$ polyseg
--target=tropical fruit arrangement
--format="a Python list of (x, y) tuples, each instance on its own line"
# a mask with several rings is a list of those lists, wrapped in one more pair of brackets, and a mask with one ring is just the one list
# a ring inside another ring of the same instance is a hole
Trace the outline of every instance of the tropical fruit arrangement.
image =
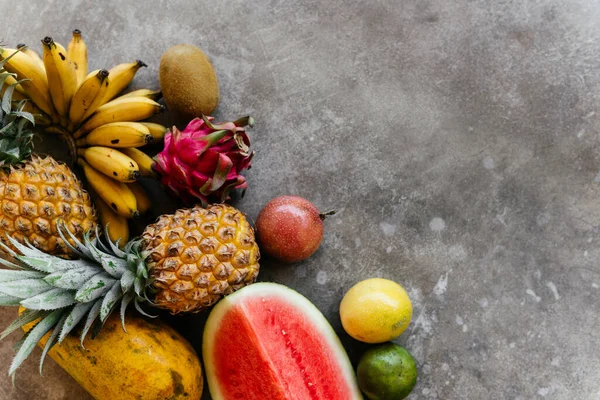
[[(335, 212), (322, 213), (309, 201), (297, 196), (279, 196), (268, 203), (259, 214), (254, 228), (242, 211), (229, 204), (231, 191), (249, 186), (242, 173), (250, 167), (254, 155), (247, 129), (255, 124), (249, 115), (230, 122), (216, 122), (212, 116), (220, 97), (217, 76), (207, 56), (194, 45), (178, 45), (166, 50), (160, 61), (160, 90), (142, 89), (124, 92), (145, 63), (136, 59), (105, 70), (88, 71), (88, 52), (80, 30), (75, 30), (66, 48), (49, 37), (43, 39), (40, 54), (25, 45), (0, 50), (0, 305), (20, 307), (15, 319), (0, 335), (0, 340), (19, 329), (25, 331), (8, 372), (12, 378), (37, 345), (41, 348), (40, 371), (48, 354), (96, 399), (201, 399), (205, 384), (201, 360), (186, 339), (154, 315), (162, 309), (172, 314), (209, 312), (202, 340), (202, 358), (208, 386), (212, 399), (359, 399), (398, 400), (409, 395), (417, 381), (416, 362), (407, 350), (392, 342), (411, 324), (412, 304), (405, 290), (398, 283), (378, 277), (359, 282), (341, 299), (340, 316), (344, 330), (355, 340), (372, 344), (354, 368), (340, 340), (322, 313), (303, 295), (278, 283), (258, 282), (260, 254), (285, 264), (304, 261), (319, 249), (325, 232), (324, 219)], [(138, 236), (130, 239), (129, 221), (152, 211), (152, 202), (138, 179), (157, 179), (168, 192), (188, 206), (160, 216)], [(70, 165), (35, 153), (32, 139), (44, 133), (59, 135), (71, 157)], [(185, 129), (171, 128), (145, 120), (167, 109), (187, 123)], [(153, 158), (141, 149), (149, 144), (163, 145)]]

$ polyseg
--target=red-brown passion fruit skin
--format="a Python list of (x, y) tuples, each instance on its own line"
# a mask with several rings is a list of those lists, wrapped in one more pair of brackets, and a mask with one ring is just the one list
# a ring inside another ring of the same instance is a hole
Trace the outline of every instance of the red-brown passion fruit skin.
[(260, 212), (256, 222), (256, 229), (261, 252), (282, 262), (291, 263), (301, 261), (306, 259), (316, 252), (320, 245), (323, 237), (323, 219), (318, 209), (309, 201), (300, 197), (287, 195), (274, 198)]

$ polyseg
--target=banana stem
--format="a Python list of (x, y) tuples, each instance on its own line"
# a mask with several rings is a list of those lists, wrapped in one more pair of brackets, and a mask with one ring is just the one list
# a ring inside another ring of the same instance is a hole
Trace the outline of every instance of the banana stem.
[(67, 147), (68, 152), (71, 159), (70, 166), (72, 167), (77, 164), (78, 155), (77, 152), (77, 147), (74, 139), (71, 134), (62, 128), (57, 126), (50, 126), (45, 129), (46, 132), (59, 135), (61, 139)]

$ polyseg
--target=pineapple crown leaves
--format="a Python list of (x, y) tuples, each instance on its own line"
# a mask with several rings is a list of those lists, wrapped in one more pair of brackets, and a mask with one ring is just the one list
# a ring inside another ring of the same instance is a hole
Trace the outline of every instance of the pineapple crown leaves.
[[(23, 81), (16, 81), (16, 75), (6, 72), (3, 67), (6, 61), (12, 57), (12, 55), (0, 61), (0, 91), (1, 95), (0, 104), (0, 167), (7, 165), (15, 165), (28, 158), (31, 154), (33, 149), (32, 140), (34, 135), (31, 127), (35, 124), (33, 114), (23, 111), (28, 99), (24, 99), (17, 101), (12, 99), (17, 85)], [(8, 84), (7, 81), (10, 77), (14, 83)]]
[(28, 243), (22, 244), (12, 238), (7, 237), (20, 254), (0, 242), (0, 247), (11, 256), (12, 260), (0, 258), (0, 281), (0, 306), (21, 306), (26, 309), (0, 334), (0, 340), (27, 324), (38, 321), (16, 346), (17, 353), (9, 370), (9, 375), (14, 376), (17, 369), (30, 354), (35, 346), (48, 332), (52, 331), (45, 345), (40, 362), (40, 374), (46, 354), (54, 345), (63, 341), (79, 323), (84, 323), (80, 335), (81, 347), (89, 331), (94, 338), (113, 311), (119, 307), (122, 326), (125, 332), (125, 312), (131, 302), (142, 315), (150, 317), (139, 304), (149, 301), (146, 290), (151, 282), (144, 260), (145, 256), (139, 252), (140, 240), (130, 241), (121, 251), (117, 244), (107, 239), (108, 246), (98, 240), (99, 234), (97, 230), (94, 238), (87, 232), (82, 243), (60, 222), (58, 226), (59, 235), (74, 253), (80, 256), (80, 260), (66, 260), (44, 253)]

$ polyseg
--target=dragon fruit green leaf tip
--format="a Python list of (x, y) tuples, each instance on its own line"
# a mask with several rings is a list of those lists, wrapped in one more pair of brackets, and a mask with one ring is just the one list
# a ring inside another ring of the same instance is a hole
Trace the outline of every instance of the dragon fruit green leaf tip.
[(232, 189), (247, 189), (247, 181), (240, 173), (250, 167), (254, 152), (250, 150), (250, 141), (246, 131), (246, 126), (253, 127), (254, 119), (248, 116), (232, 122), (213, 123), (214, 117), (202, 116), (191, 121), (184, 130), (180, 131), (175, 127), (165, 136), (164, 148), (155, 158), (154, 169), (160, 175), (162, 184), (185, 202), (191, 203), (198, 201), (204, 205), (214, 202), (222, 202), (227, 200)]

